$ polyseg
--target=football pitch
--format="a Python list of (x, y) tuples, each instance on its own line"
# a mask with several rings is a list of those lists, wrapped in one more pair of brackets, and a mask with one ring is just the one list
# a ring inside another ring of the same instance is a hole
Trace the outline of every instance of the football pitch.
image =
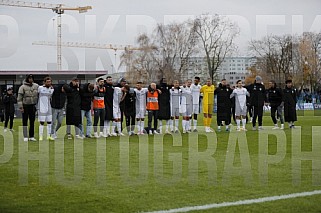
[[(225, 132), (224, 126), (221, 132), (205, 133), (201, 126), (198, 133), (163, 135), (153, 135), (100, 138), (99, 139), (69, 140), (65, 136), (65, 126), (60, 130), (56, 141), (24, 142), (20, 131), (21, 119), (15, 119), (14, 133), (8, 132), (4, 133), (0, 127), (0, 212), (172, 212), (315, 212), (321, 212), (321, 117), (305, 111), (298, 118), (295, 129), (289, 129), (287, 125), (285, 130), (272, 130), (272, 122), (269, 116), (263, 116), (264, 131), (252, 131), (251, 124), (247, 124), (248, 131), (237, 132), (234, 125), (231, 132)], [(214, 117), (211, 125), (216, 130), (216, 118)], [(202, 124), (201, 116), (198, 124)]]

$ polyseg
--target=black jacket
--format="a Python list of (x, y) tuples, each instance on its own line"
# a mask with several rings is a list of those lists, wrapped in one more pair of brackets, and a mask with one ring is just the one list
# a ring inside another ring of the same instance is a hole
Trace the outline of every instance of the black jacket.
[(284, 97), (283, 95), (284, 107), (284, 114), (285, 122), (287, 122), (296, 121), (297, 119), (296, 111), (297, 95), (297, 90), (293, 88), (290, 88), (286, 87), (283, 91)]
[(106, 89), (104, 100), (105, 106), (105, 120), (113, 120), (113, 98), (114, 88), (112, 84), (109, 84), (105, 83), (104, 85)]
[(81, 85), (79, 91), (81, 99), (81, 110), (89, 111), (91, 108), (91, 104), (93, 96), (94, 93), (89, 91), (88, 89), (88, 85), (91, 83), (86, 83), (88, 84)]
[(233, 91), (232, 89), (226, 86), (224, 86), (221, 84), (218, 85), (220, 86), (216, 88), (213, 94), (217, 96), (217, 105), (218, 109), (220, 107), (224, 108), (226, 107), (231, 108), (232, 104), (230, 97), (230, 96)]
[(13, 115), (15, 111), (14, 103), (15, 105), (17, 102), (17, 100), (15, 96), (13, 95), (8, 95), (6, 94), (3, 99), (3, 101), (5, 113), (7, 113), (11, 115)]
[(6, 94), (5, 93), (3, 97), (0, 90), (0, 110), (3, 110), (4, 108), (4, 106), (3, 99)]
[(221, 84), (218, 85), (220, 86), (216, 88), (213, 94), (217, 96), (217, 116), (221, 118), (222, 119), (229, 118), (227, 117), (231, 115), (232, 102), (230, 96), (233, 90), (226, 86), (224, 86)]
[(283, 101), (283, 93), (282, 89), (274, 87), (272, 87), (267, 90), (267, 94), (268, 102), (269, 102), (271, 107), (275, 107), (280, 106)]
[(125, 106), (124, 111), (125, 116), (135, 116), (136, 114), (136, 94), (132, 88), (125, 97), (124, 102)]
[(51, 107), (55, 109), (61, 109), (65, 106), (66, 98), (66, 93), (61, 91), (63, 90), (62, 89), (63, 85), (56, 85), (54, 86), (54, 90), (51, 100)]
[(77, 125), (81, 124), (81, 98), (79, 90), (79, 88), (73, 86), (72, 82), (68, 85), (64, 85), (63, 87), (66, 93), (67, 98), (66, 113), (66, 121), (67, 125), (74, 125), (79, 126)]
[(247, 89), (250, 94), (250, 102), (252, 106), (262, 106), (264, 105), (264, 101), (268, 101), (266, 99), (266, 95), (265, 86), (263, 84), (259, 83), (255, 83), (250, 85), (249, 85)]
[(161, 90), (161, 94), (159, 94), (158, 99), (159, 106), (158, 119), (163, 120), (169, 120), (170, 118), (170, 93), (169, 88), (170, 90), (171, 86), (165, 83), (162, 83), (156, 87)]

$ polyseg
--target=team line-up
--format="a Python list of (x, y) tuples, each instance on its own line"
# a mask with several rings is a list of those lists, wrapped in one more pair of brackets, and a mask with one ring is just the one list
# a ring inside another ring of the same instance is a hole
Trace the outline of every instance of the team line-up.
[[(185, 81), (182, 86), (177, 79), (170, 84), (163, 77), (159, 84), (151, 83), (147, 88), (143, 88), (143, 83), (138, 81), (135, 88), (130, 88), (125, 79), (121, 79), (117, 85), (113, 85), (113, 80), (110, 75), (106, 79), (98, 78), (96, 84), (88, 83), (80, 85), (78, 78), (73, 78), (69, 84), (59, 85), (52, 85), (51, 77), (45, 77), (42, 87), (34, 82), (34, 76), (30, 74), (26, 78), (23, 84), (19, 89), (17, 99), (13, 93), (12, 88), (8, 89), (3, 101), (5, 105), (5, 132), (10, 119), (10, 130), (13, 131), (14, 109), (14, 104), (17, 103), (22, 113), (23, 133), (24, 141), (36, 141), (34, 134), (34, 125), (37, 112), (39, 123), (39, 141), (43, 140), (44, 127), (47, 123), (47, 140), (55, 140), (57, 137), (56, 133), (61, 126), (66, 114), (67, 134), (68, 139), (72, 139), (71, 126), (75, 126), (75, 137), (80, 139), (93, 137), (124, 136), (122, 129), (123, 118), (125, 118), (128, 135), (141, 134), (167, 134), (178, 133), (180, 115), (182, 115), (182, 127), (183, 133), (196, 132), (198, 116), (201, 105), (204, 116), (203, 120), (205, 132), (214, 132), (211, 127), (215, 96), (217, 103), (217, 121), (218, 131), (221, 131), (221, 126), (225, 125), (225, 130), (230, 132), (231, 117), (233, 116), (237, 124), (236, 131), (247, 131), (245, 127), (247, 114), (249, 112), (254, 131), (256, 129), (256, 123), (258, 119), (258, 130), (262, 130), (263, 107), (268, 102), (271, 108), (271, 116), (276, 129), (284, 129), (284, 122), (289, 122), (289, 128), (294, 128), (294, 123), (297, 119), (296, 112), (296, 90), (293, 86), (291, 80), (287, 80), (284, 89), (278, 88), (272, 79), (269, 83), (269, 89), (265, 89), (260, 76), (256, 76), (254, 84), (243, 87), (243, 83), (240, 79), (234, 88), (230, 87), (224, 78), (216, 89), (211, 80), (207, 79), (206, 84), (201, 86), (199, 77), (194, 77), (194, 82), (190, 79)], [(144, 127), (146, 112), (148, 116), (148, 126)], [(83, 123), (84, 117), (86, 120), (86, 132)], [(277, 117), (282, 125), (279, 128)], [(163, 120), (166, 124), (163, 129)], [(92, 114), (94, 118), (92, 123)], [(92, 127), (94, 132), (92, 136)]]

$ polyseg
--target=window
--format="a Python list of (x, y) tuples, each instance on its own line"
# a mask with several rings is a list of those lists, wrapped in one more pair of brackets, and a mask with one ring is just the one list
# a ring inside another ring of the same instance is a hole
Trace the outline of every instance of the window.
[(234, 78), (237, 80), (241, 79), (237, 76)]
[(230, 80), (233, 80), (233, 76), (230, 76)]
[(235, 83), (232, 81), (230, 81), (229, 84), (232, 85)]

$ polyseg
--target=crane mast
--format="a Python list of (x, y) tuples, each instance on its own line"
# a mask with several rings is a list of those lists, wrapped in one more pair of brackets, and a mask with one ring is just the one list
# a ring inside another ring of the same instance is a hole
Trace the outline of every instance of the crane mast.
[(62, 70), (62, 49), (61, 45), (62, 39), (62, 26), (61, 15), (64, 14), (65, 10), (76, 11), (80, 13), (84, 13), (93, 8), (91, 6), (75, 7), (69, 7), (62, 4), (51, 4), (47, 3), (31, 2), (18, 1), (8, 0), (0, 0), (0, 5), (6, 6), (23, 7), (31, 8), (44, 9), (49, 9), (56, 13), (58, 17), (57, 18), (57, 69), (58, 71)]

